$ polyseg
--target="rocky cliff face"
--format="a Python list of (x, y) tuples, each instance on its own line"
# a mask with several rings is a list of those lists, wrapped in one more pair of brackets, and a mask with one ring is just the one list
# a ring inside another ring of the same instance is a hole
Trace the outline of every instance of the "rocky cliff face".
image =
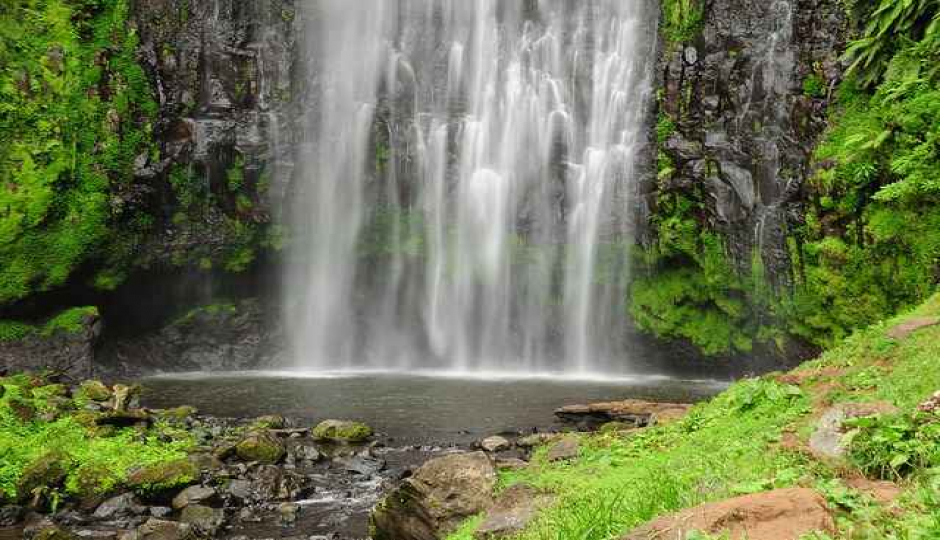
[(175, 194), (176, 211), (185, 210), (188, 202), (206, 203), (196, 210), (200, 223), (191, 223), (188, 231), (174, 219), (162, 239), (167, 248), (224, 250), (230, 242), (238, 243), (237, 232), (225, 226), (226, 217), (249, 225), (270, 224), (273, 212), (279, 207), (292, 163), (290, 110), (295, 33), (293, 0), (267, 0), (262, 2), (169, 0), (137, 1), (133, 15), (141, 37), (139, 56), (153, 82), (160, 112), (155, 134), (160, 148), (160, 160), (141, 160), (138, 172), (141, 178), (169, 182), (167, 193)]
[(844, 44), (844, 7), (836, 0), (715, 0), (706, 3), (701, 31), (691, 42), (667, 44), (662, 62), (662, 112), (674, 121), (675, 130), (666, 137), (662, 148), (674, 165), (674, 173), (667, 175), (658, 190), (701, 191), (705, 226), (727, 235), (729, 254), (739, 271), (749, 271), (754, 253), (759, 256), (770, 279), (777, 285), (789, 286), (792, 268), (787, 240), (789, 223), (801, 221), (801, 189), (809, 174), (809, 161), (817, 139), (826, 124), (828, 98), (841, 78), (842, 67), (838, 59)]
[(827, 123), (828, 107), (844, 70), (839, 60), (847, 31), (843, 4), (835, 0), (715, 0), (690, 4), (666, 0), (661, 28), (663, 40), (660, 68), (658, 174), (647, 188), (649, 234), (643, 239), (648, 252), (636, 275), (630, 307), (640, 327), (661, 337), (685, 341), (709, 355), (762, 354), (794, 360), (809, 351), (791, 338), (772, 310), (778, 299), (790, 295), (798, 269), (799, 239), (793, 231), (802, 223), (813, 150)]

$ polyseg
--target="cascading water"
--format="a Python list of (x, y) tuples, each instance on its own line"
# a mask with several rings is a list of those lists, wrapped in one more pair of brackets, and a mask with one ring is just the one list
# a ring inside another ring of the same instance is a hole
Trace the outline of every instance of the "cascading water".
[(471, 0), (317, 0), (304, 7), (308, 82), (301, 100), (306, 139), (300, 148), (293, 200), (293, 235), (286, 287), (286, 321), (295, 367), (309, 369), (435, 369), (514, 371), (626, 371), (630, 366), (624, 343), (626, 258), (631, 241), (638, 155), (643, 146), (655, 39), (655, 8), (644, 1), (600, 0)]

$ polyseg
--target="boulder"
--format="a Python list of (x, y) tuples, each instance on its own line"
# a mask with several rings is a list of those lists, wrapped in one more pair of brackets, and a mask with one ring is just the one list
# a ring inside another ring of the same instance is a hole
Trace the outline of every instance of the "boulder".
[(560, 408), (555, 411), (555, 415), (562, 421), (572, 423), (583, 429), (594, 430), (607, 423), (616, 422), (634, 427), (644, 427), (658, 423), (666, 423), (683, 417), (692, 405), (675, 403), (660, 403), (637, 400), (625, 400), (614, 402), (605, 402), (582, 405), (573, 405)]
[(474, 538), (478, 540), (488, 540), (508, 537), (523, 531), (537, 515), (538, 509), (550, 504), (551, 498), (540, 493), (530, 486), (523, 484), (517, 484), (502, 492), (487, 512), (483, 521), (474, 532)]
[(210, 538), (214, 538), (217, 531), (222, 525), (224, 521), (224, 510), (213, 508), (201, 505), (189, 505), (184, 508), (180, 516), (181, 523), (191, 525), (196, 532)]
[(195, 540), (197, 535), (192, 526), (188, 524), (155, 518), (151, 518), (137, 529), (134, 540)]
[(127, 485), (138, 493), (147, 494), (153, 494), (162, 492), (166, 490), (191, 484), (199, 477), (199, 471), (193, 463), (187, 459), (171, 460), (133, 469), (129, 473), (126, 481)]
[(813, 490), (804, 488), (791, 488), (744, 496), (703, 505), (660, 518), (629, 533), (621, 540), (685, 540), (691, 532), (701, 532), (712, 535), (727, 534), (730, 540), (797, 540), (813, 532), (836, 533), (835, 524), (824, 499)]
[(269, 464), (274, 464), (279, 462), (284, 456), (286, 452), (285, 445), (280, 439), (269, 432), (265, 431), (257, 431), (248, 435), (236, 445), (235, 451), (239, 458), (246, 461), (254, 461)]
[(554, 462), (568, 460), (577, 458), (580, 452), (580, 443), (575, 437), (564, 437), (551, 445), (545, 458), (550, 462)]
[(53, 489), (59, 487), (65, 479), (69, 466), (70, 458), (62, 452), (52, 451), (44, 454), (27, 466), (17, 483), (17, 493), (21, 502), (30, 502), (35, 496), (34, 492), (39, 489)]
[(372, 435), (372, 431), (370, 427), (364, 424), (357, 422), (337, 420), (327, 420), (320, 423), (313, 429), (312, 434), (315, 439), (323, 441), (328, 441), (342, 443), (358, 443), (366, 441)]
[(841, 458), (846, 454), (851, 437), (851, 433), (845, 429), (844, 423), (849, 419), (895, 413), (898, 409), (892, 404), (885, 402), (874, 402), (870, 403), (845, 403), (836, 405), (826, 410), (817, 423), (816, 429), (811, 436), (809, 442), (810, 448), (815, 455), (828, 458)]
[(430, 460), (381, 501), (372, 512), (371, 519), (374, 540), (439, 540), (457, 528), (462, 521), (487, 509), (493, 501), (493, 492), (497, 479), (496, 471), (489, 457), (483, 452), (453, 454)]
[(143, 513), (146, 508), (140, 505), (134, 495), (130, 493), (126, 493), (112, 498), (105, 501), (99, 505), (92, 515), (96, 518), (108, 520), (122, 518)]
[(190, 486), (182, 491), (173, 498), (172, 503), (172, 509), (179, 510), (193, 504), (199, 504), (215, 498), (217, 494), (216, 490), (210, 487), (198, 486)]
[(501, 436), (492, 436), (481, 441), (480, 447), (484, 450), (491, 453), (507, 450), (511, 447), (511, 443), (505, 438)]
[(82, 382), (78, 391), (78, 396), (96, 402), (104, 402), (112, 398), (111, 390), (104, 384), (100, 381), (96, 380), (87, 380)]

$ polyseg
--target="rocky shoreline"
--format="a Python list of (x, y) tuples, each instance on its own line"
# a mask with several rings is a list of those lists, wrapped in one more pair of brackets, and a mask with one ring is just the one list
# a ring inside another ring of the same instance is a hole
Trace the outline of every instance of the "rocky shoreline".
[[(251, 418), (222, 418), (199, 414), (195, 408), (151, 409), (140, 406), (140, 387), (89, 381), (74, 385), (56, 382), (55, 378), (20, 376), (0, 380), (5, 396), (0, 395), (0, 404), (30, 429), (58, 422), (82, 422), (89, 438), (108, 438), (124, 434), (143, 441), (186, 439), (185, 455), (129, 468), (119, 482), (76, 492), (71, 470), (83, 470), (78, 458), (63, 452), (45, 450), (18, 475), (15, 497), (0, 491), (0, 538), (138, 540), (180, 540), (202, 538), (257, 540), (272, 538), (349, 540), (368, 537), (401, 540), (439, 537), (474, 515), (489, 511), (484, 537), (496, 537), (534, 515), (534, 504), (544, 502), (544, 495), (527, 489), (495, 497), (494, 489), (498, 470), (526, 468), (536, 450), (544, 445), (550, 462), (577, 457), (579, 440), (563, 432), (580, 430), (627, 431), (656, 423), (658, 413), (673, 418), (687, 406), (631, 401), (566, 407), (555, 411), (560, 423), (557, 432), (503, 433), (463, 446), (403, 445), (361, 423), (331, 419), (312, 425), (279, 416)], [(602, 425), (597, 420), (606, 414), (609, 421)]]

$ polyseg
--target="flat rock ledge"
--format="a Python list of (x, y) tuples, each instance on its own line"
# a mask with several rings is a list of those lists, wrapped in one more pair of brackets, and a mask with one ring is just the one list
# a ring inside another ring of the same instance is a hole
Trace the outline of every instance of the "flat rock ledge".
[(835, 533), (835, 524), (824, 499), (812, 489), (802, 488), (790, 488), (743, 496), (700, 506), (660, 518), (629, 533), (621, 540), (684, 540), (693, 532), (702, 532), (708, 534), (728, 534), (729, 540), (798, 540), (805, 535), (815, 532)]
[(623, 400), (625, 401), (606, 402), (565, 406), (555, 411), (555, 416), (564, 422), (572, 423), (585, 430), (595, 430), (608, 423), (615, 422), (639, 428), (676, 420), (685, 416), (692, 406), (688, 404), (670, 403), (660, 403), (637, 400)]

